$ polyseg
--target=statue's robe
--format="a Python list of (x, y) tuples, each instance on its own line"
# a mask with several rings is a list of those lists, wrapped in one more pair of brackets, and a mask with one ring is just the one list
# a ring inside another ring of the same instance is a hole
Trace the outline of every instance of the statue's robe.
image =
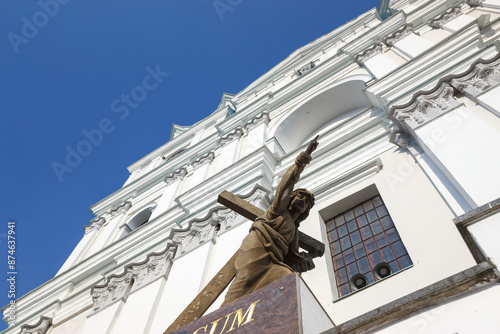
[(296, 183), (305, 164), (298, 159), (295, 165), (291, 167), (283, 177), (277, 190), (273, 203), (263, 216), (258, 217), (252, 225), (248, 234), (243, 241), (238, 253), (235, 263), (236, 275), (227, 292), (223, 305), (227, 304), (241, 297), (259, 289), (294, 272), (302, 272), (315, 268), (311, 258), (299, 251), (299, 239), (298, 226), (288, 211), (294, 184)]

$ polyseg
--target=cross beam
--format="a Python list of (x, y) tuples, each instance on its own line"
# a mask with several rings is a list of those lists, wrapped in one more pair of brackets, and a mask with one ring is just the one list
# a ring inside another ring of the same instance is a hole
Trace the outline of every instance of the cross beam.
[[(236, 270), (234, 264), (237, 255), (237, 251), (224, 266), (195, 298), (169, 327), (163, 334), (167, 334), (201, 317), (216, 300), (234, 278), (236, 274)], [(238, 197), (227, 191), (224, 191), (218, 195), (218, 202), (248, 219), (252, 221), (265, 213), (265, 211)], [(299, 231), (299, 246), (310, 253), (312, 257), (319, 257), (323, 255), (325, 250), (325, 245), (321, 242)]]

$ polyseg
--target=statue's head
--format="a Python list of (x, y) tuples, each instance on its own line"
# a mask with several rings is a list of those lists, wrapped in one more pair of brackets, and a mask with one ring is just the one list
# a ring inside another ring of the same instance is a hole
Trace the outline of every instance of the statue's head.
[(294, 189), (291, 196), (290, 207), (291, 210), (301, 210), (302, 212), (297, 218), (295, 223), (297, 225), (308, 217), (310, 209), (314, 206), (315, 199), (313, 194), (304, 188)]

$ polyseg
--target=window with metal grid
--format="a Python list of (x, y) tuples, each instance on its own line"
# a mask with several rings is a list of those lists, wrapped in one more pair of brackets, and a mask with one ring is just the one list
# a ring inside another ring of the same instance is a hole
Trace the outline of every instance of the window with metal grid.
[(389, 263), (393, 274), (412, 265), (409, 255), (380, 196), (376, 196), (340, 214), (326, 222), (327, 233), (330, 246), (337, 285), (340, 298), (356, 290), (350, 283), (350, 278), (359, 273), (366, 275), (367, 285), (371, 284), (380, 279), (372, 272), (377, 264), (384, 262)]

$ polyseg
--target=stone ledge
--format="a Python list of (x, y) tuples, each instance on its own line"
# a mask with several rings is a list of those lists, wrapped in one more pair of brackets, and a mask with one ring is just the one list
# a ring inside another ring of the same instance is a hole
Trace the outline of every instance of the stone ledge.
[(325, 334), (356, 333), (364, 333), (388, 325), (414, 313), (441, 303), (466, 291), (470, 293), (476, 290), (482, 289), (486, 286), (500, 282), (500, 274), (492, 264), (488, 262), (483, 262), (479, 264), (447, 278), (430, 285), (355, 318), (322, 333)]
[(464, 225), (470, 223), (475, 220), (482, 217), (494, 212), (500, 211), (500, 198), (497, 199), (479, 207), (453, 219), (453, 222), (457, 225)]

